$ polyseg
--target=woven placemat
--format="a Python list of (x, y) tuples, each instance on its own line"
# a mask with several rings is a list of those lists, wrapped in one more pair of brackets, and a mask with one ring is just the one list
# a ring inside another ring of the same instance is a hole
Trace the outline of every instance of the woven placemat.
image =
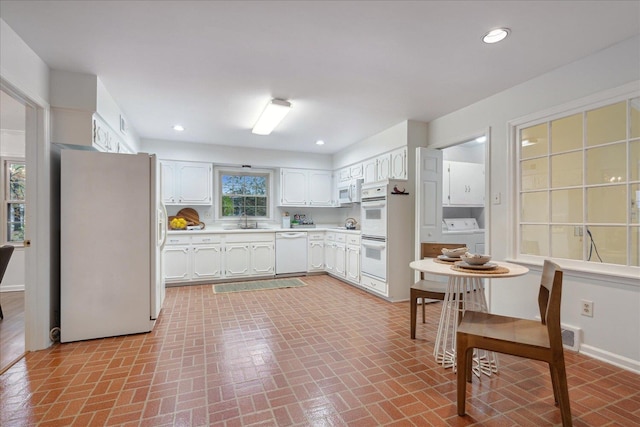
[(455, 264), (451, 266), (452, 271), (453, 270), (467, 273), (484, 274), (504, 274), (510, 271), (507, 267), (497, 266), (496, 268), (490, 269), (481, 270), (466, 268)]
[(448, 265), (454, 265), (452, 264), (458, 261), (449, 261), (443, 260), (436, 258), (434, 258), (434, 262), (436, 263)]

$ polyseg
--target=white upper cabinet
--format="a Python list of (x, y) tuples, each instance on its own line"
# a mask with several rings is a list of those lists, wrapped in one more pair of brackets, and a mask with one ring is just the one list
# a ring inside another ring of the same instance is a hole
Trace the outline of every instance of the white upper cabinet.
[(408, 179), (407, 156), (407, 147), (405, 146), (390, 153), (390, 178), (395, 179)]
[(391, 177), (391, 154), (385, 154), (377, 157), (377, 181), (380, 181), (388, 179)]
[(364, 183), (368, 183), (377, 181), (378, 176), (377, 167), (377, 159), (373, 158), (363, 162), (363, 173)]
[(363, 165), (362, 163), (358, 163), (349, 167), (350, 173), (350, 178), (353, 179), (359, 179), (363, 178)]
[(332, 175), (332, 171), (316, 170), (290, 169), (281, 169), (280, 178), (280, 206), (308, 206), (325, 207), (334, 205), (333, 196)]
[(443, 169), (443, 205), (456, 206), (484, 206), (485, 187), (484, 164), (450, 161), (445, 161)]
[(162, 167), (162, 178), (163, 186), (162, 191), (164, 204), (172, 205), (211, 205), (213, 200), (212, 187), (212, 164), (208, 163), (190, 162), (168, 161), (161, 161)]

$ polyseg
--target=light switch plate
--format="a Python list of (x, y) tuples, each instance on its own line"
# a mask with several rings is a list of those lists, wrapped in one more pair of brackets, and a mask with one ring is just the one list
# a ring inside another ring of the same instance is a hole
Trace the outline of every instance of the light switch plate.
[(501, 193), (499, 192), (493, 194), (492, 201), (494, 205), (499, 205), (501, 202)]

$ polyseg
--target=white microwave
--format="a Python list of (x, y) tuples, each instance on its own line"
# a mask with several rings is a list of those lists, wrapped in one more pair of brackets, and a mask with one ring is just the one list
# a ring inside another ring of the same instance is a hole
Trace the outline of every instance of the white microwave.
[(361, 199), (361, 187), (364, 179), (354, 179), (349, 181), (342, 183), (338, 185), (338, 201), (340, 205), (345, 205), (355, 203), (359, 203)]

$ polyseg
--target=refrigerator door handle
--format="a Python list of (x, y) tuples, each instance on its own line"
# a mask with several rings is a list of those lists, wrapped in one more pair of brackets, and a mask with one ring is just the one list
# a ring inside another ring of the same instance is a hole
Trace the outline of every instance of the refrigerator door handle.
[(168, 218), (166, 207), (162, 202), (161, 205), (161, 210), (160, 215), (162, 216), (162, 220), (158, 222), (161, 229), (160, 232), (161, 237), (159, 243), (159, 248), (164, 249), (167, 240)]

